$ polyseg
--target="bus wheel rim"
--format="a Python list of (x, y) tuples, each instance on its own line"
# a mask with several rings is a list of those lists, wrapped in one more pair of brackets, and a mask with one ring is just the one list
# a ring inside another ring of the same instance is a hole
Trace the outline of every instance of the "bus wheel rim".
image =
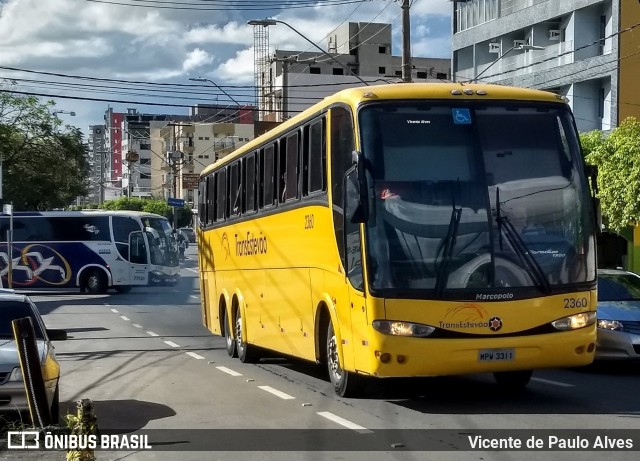
[(336, 381), (340, 380), (342, 376), (342, 371), (339, 365), (339, 360), (337, 350), (337, 344), (335, 334), (329, 339), (328, 346), (328, 354), (329, 368), (332, 374)]
[(236, 340), (238, 349), (240, 352), (243, 348), (242, 337), (242, 318), (238, 315), (237, 319), (236, 320)]

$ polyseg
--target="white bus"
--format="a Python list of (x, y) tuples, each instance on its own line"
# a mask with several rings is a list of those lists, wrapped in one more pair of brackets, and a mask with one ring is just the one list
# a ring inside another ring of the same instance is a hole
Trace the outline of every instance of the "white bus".
[(81, 291), (93, 293), (105, 293), (109, 287), (124, 292), (135, 286), (156, 285), (175, 285), (179, 279), (179, 265), (177, 247), (170, 222), (164, 216), (134, 211), (98, 211), (15, 212), (12, 218), (5, 216), (0, 217), (0, 275), (3, 286), (15, 288), (62, 288), (79, 287)]

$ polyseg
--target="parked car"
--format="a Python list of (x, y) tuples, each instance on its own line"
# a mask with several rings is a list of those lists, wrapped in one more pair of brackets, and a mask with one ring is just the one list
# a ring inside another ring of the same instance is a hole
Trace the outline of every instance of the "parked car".
[(59, 418), (59, 390), (60, 366), (56, 359), (52, 341), (67, 339), (67, 333), (63, 330), (46, 329), (45, 325), (36, 305), (28, 296), (14, 293), (10, 290), (1, 290), (0, 295), (0, 412), (18, 411), (23, 412), (28, 410), (27, 398), (17, 350), (13, 335), (12, 320), (29, 317), (31, 318), (35, 332), (48, 403), (51, 410), (52, 421), (56, 424)]
[(640, 360), (640, 277), (634, 273), (622, 270), (600, 269), (598, 273), (597, 338), (595, 360)]
[(195, 243), (196, 241), (196, 234), (193, 228), (189, 227), (186, 227), (178, 229), (181, 231), (187, 236), (189, 242), (191, 243)]

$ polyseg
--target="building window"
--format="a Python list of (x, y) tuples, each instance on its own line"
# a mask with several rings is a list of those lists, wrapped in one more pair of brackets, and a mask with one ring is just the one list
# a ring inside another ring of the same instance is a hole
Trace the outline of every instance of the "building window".
[(395, 71), (395, 76), (400, 77), (402, 76), (402, 71), (398, 70)]
[(379, 46), (379, 54), (386, 54), (386, 47), (384, 46)]
[(318, 67), (310, 67), (309, 69), (309, 73), (312, 74), (321, 74), (321, 69)]
[(386, 72), (386, 68), (384, 67), (379, 67), (378, 71), (380, 75), (381, 73), (383, 76)]
[(151, 148), (150, 144), (145, 143), (141, 143), (140, 146), (140, 150), (150, 150)]
[(446, 80), (447, 78), (447, 74), (445, 73), (436, 73), (436, 78), (442, 80)]
[(605, 89), (600, 87), (599, 91), (598, 110), (598, 114), (600, 118), (604, 118), (605, 94)]
[(417, 78), (422, 79), (426, 79), (427, 77), (427, 73), (423, 71), (419, 71), (418, 73), (417, 71)]
[(198, 140), (203, 140), (203, 138), (201, 135), (199, 138), (198, 136)]
[(342, 68), (333, 68), (333, 75), (344, 75), (344, 69)]

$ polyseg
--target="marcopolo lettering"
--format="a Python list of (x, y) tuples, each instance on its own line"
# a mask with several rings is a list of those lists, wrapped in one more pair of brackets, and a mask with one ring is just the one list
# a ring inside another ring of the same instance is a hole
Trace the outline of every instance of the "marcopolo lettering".
[(248, 256), (260, 254), (266, 254), (268, 248), (267, 241), (267, 237), (260, 234), (257, 238), (252, 232), (247, 232), (245, 238), (238, 238), (238, 234), (235, 234), (235, 240), (236, 256)]
[(478, 300), (502, 300), (513, 299), (514, 295), (513, 293), (505, 293), (487, 294), (483, 294), (477, 293), (475, 299)]

